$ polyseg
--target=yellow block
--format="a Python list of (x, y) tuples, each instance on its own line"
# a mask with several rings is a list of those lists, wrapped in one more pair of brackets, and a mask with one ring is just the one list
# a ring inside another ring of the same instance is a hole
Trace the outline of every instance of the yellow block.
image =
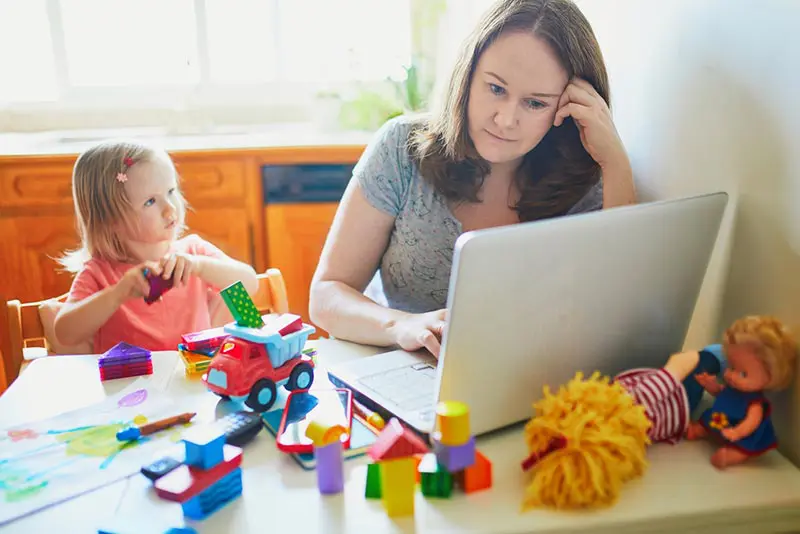
[(380, 469), (381, 497), (383, 505), (388, 515), (392, 517), (413, 515), (416, 489), (416, 462), (413, 456), (380, 461)]
[(469, 408), (465, 403), (457, 401), (444, 401), (437, 404), (436, 411), (436, 426), (441, 437), (440, 441), (444, 445), (455, 446), (464, 444), (469, 441), (470, 437)]
[(332, 425), (319, 420), (311, 420), (307, 428), (305, 435), (313, 441), (314, 446), (319, 447), (328, 445), (340, 439), (348, 431), (342, 425), (336, 424)]

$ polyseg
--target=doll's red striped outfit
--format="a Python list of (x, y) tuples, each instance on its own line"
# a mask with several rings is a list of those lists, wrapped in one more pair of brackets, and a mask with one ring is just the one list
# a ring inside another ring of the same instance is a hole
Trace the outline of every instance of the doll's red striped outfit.
[(643, 406), (652, 425), (648, 433), (651, 443), (662, 442), (677, 443), (683, 436), (689, 423), (689, 403), (685, 387), (669, 372), (662, 368), (656, 369), (640, 368), (627, 371), (616, 376), (614, 380), (627, 390), (639, 404)]

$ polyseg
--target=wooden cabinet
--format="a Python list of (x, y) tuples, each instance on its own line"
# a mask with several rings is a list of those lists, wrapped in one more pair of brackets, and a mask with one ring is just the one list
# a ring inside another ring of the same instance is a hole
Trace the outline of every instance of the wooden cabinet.
[(28, 162), (13, 162), (7, 165), (0, 162), (0, 233), (3, 251), (0, 255), (0, 293), (9, 298), (19, 298), (25, 300), (35, 300), (64, 293), (69, 289), (73, 275), (65, 272), (56, 261), (65, 251), (78, 245), (71, 192), (71, 176), (74, 157), (53, 161), (47, 159)]
[[(306, 204), (281, 204), (269, 205), (266, 209), (266, 223), (269, 237), (267, 247), (271, 265), (282, 271), (290, 298), (290, 311), (302, 316), (305, 322), (310, 322), (308, 311), (310, 284), (318, 263), (319, 257), (337, 208), (338, 203), (310, 203)], [(327, 333), (318, 329), (317, 336), (326, 337)]]

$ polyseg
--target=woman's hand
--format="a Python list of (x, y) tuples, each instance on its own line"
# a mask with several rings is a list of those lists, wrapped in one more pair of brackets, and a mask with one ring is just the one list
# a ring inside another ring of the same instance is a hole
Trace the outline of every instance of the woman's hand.
[(554, 119), (554, 127), (560, 127), (566, 117), (572, 117), (578, 129), (583, 146), (593, 159), (604, 169), (630, 166), (626, 152), (613, 122), (611, 113), (607, 104), (590, 83), (580, 78), (575, 78), (567, 86), (560, 98), (557, 112)]
[(116, 284), (115, 289), (119, 298), (119, 302), (123, 302), (133, 298), (143, 298), (148, 296), (150, 291), (150, 285), (145, 275), (145, 270), (149, 269), (153, 274), (157, 275), (161, 274), (162, 270), (159, 264), (152, 262), (145, 262), (128, 270)]
[(447, 314), (446, 308), (422, 314), (410, 314), (395, 322), (391, 329), (396, 344), (406, 351), (414, 351), (425, 348), (438, 359), (441, 346), (441, 342)]
[(200, 265), (200, 257), (180, 252), (167, 254), (161, 261), (162, 277), (166, 280), (173, 278), (173, 287), (180, 287), (187, 284), (191, 276), (198, 274)]

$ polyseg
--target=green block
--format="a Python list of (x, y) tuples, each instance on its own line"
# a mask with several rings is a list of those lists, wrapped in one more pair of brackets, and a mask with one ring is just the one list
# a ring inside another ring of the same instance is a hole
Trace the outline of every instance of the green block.
[(220, 293), (229, 310), (239, 326), (258, 328), (264, 326), (263, 320), (254, 303), (240, 280), (224, 289)]
[(449, 498), (452, 492), (453, 484), (453, 475), (438, 463), (434, 453), (426, 453), (419, 465), (418, 470), (421, 475), (420, 480), (421, 491), (424, 496), (429, 497)]
[(380, 464), (376, 463), (370, 463), (367, 467), (367, 475), (365, 493), (365, 498), (370, 499), (379, 499), (382, 497), (380, 477)]

